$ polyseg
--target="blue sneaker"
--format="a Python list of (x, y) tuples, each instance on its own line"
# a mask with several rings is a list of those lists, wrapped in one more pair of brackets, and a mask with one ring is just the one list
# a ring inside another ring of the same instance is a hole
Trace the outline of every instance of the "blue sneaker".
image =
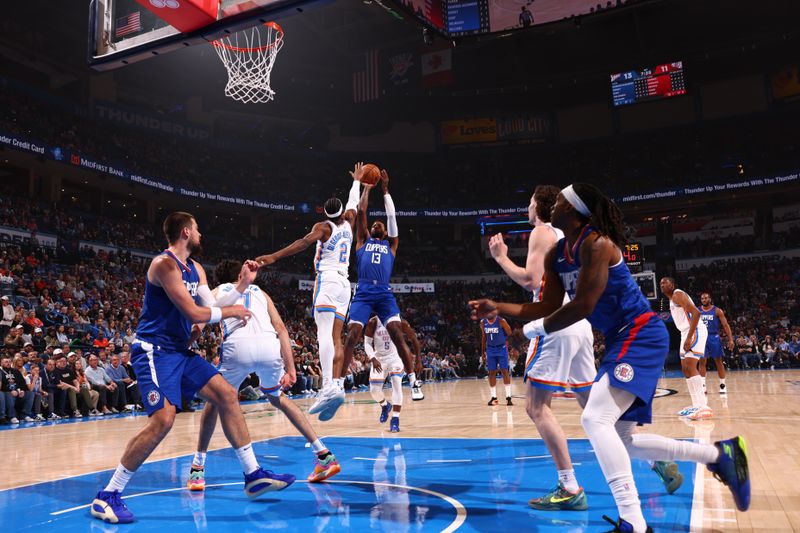
[(245, 483), (244, 490), (248, 497), (255, 498), (266, 492), (283, 490), (291, 485), (296, 479), (294, 475), (288, 474), (277, 474), (271, 471), (267, 470), (266, 471), (259, 467), (256, 471), (245, 475)]
[(708, 470), (712, 472), (715, 478), (725, 484), (730, 489), (737, 507), (741, 511), (745, 511), (749, 508), (751, 496), (746, 444), (743, 437), (738, 436), (731, 439), (715, 442), (715, 446), (720, 450), (719, 462), (706, 465)]
[(390, 432), (394, 433), (399, 432), (400, 432), (399, 421), (399, 417), (393, 417), (391, 418), (390, 427)]
[(651, 468), (655, 471), (667, 490), (668, 494), (673, 494), (683, 484), (684, 476), (680, 473), (678, 463), (667, 461), (655, 461)]
[(99, 491), (90, 507), (92, 516), (101, 520), (115, 524), (118, 523), (132, 523), (134, 518), (132, 514), (121, 499), (121, 493), (118, 491)]
[[(628, 522), (621, 518), (619, 518), (616, 522), (607, 516), (603, 514), (602, 518), (616, 527), (607, 533), (633, 533), (634, 531), (633, 526)], [(647, 526), (646, 533), (653, 533), (653, 529), (649, 526)]]
[(381, 412), (379, 420), (380, 423), (384, 423), (386, 422), (393, 407), (391, 403), (388, 402), (387, 401), (381, 409)]

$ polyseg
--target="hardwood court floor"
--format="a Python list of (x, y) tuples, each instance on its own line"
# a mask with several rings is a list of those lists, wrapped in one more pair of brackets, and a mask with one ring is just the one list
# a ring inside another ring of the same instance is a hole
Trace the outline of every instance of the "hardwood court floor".
[[(659, 386), (679, 393), (655, 399), (654, 424), (643, 429), (669, 436), (713, 441), (739, 434), (748, 440), (753, 503), (747, 514), (736, 511), (727, 489), (702, 468), (697, 469), (691, 525), (691, 531), (800, 531), (800, 456), (797, 452), (800, 434), (800, 371), (783, 371), (730, 372), (728, 379), (729, 393), (727, 398), (718, 395), (716, 374), (708, 374), (709, 403), (716, 413), (711, 421), (683, 422), (674, 414), (688, 403), (685, 381), (681, 379), (663, 379)], [(84, 422), (27, 427), (0, 431), (0, 448), (4, 452), (0, 491), (115, 468), (126, 441), (146, 422), (146, 416), (129, 416), (109, 419), (94, 419)], [(421, 402), (409, 402), (410, 390), (406, 388), (406, 406), (402, 414), (400, 437), (435, 438), (532, 439), (540, 438), (524, 410), (524, 389), (520, 380), (515, 380), (515, 406), (487, 407), (488, 389), (486, 381), (464, 380), (425, 385), (426, 399)], [(388, 425), (377, 424), (378, 410), (368, 393), (347, 394), (347, 402), (332, 421), (323, 424), (312, 418), (313, 424), (321, 436), (379, 437), (388, 434)], [(179, 415), (171, 433), (151, 457), (151, 461), (189, 454), (194, 450), (200, 416), (198, 412)], [(264, 403), (243, 405), (253, 440), (296, 435), (295, 430), (280, 413), (276, 413)], [(569, 438), (586, 438), (579, 421), (580, 411), (575, 401), (554, 399), (554, 409)], [(229, 447), (219, 427), (210, 449)], [(296, 400), (307, 408), (311, 399)]]

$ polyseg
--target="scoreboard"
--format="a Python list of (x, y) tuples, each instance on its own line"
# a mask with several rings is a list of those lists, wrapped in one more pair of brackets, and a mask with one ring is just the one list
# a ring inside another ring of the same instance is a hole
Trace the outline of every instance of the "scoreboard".
[(489, 4), (488, 0), (446, 0), (446, 23), (447, 31), (449, 36), (460, 36), (483, 33), (489, 32)]
[(643, 247), (640, 242), (633, 241), (626, 244), (623, 250), (623, 257), (630, 271), (635, 274), (643, 271), (644, 267)]
[(660, 99), (686, 94), (686, 88), (683, 65), (682, 61), (658, 65), (653, 68), (645, 68), (611, 75), (612, 98), (615, 106), (619, 106)]

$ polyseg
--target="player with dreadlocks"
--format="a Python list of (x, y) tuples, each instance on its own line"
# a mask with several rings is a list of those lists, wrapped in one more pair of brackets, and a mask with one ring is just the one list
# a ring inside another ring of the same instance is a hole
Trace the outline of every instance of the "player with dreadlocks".
[[(577, 183), (562, 189), (552, 210), (552, 223), (566, 234), (547, 254), (545, 261), (545, 287), (540, 302), (522, 304), (500, 303), (485, 299), (470, 301), (474, 319), (482, 318), (495, 311), (506, 317), (532, 321), (524, 327), (524, 334), (531, 338), (561, 330), (585, 318), (606, 336), (606, 351), (581, 419), (618, 507), (619, 517), (616, 521), (604, 517), (616, 527), (613, 531), (640, 533), (653, 530), (646, 525), (633, 477), (630, 457), (658, 461), (691, 461), (706, 464), (709, 470), (730, 489), (739, 510), (747, 510), (750, 502), (750, 485), (745, 442), (742, 437), (719, 441), (713, 445), (675, 440), (652, 434), (632, 434), (636, 424), (651, 423), (653, 398), (669, 345), (667, 329), (642, 294), (623, 259), (620, 248), (625, 241), (621, 212), (614, 202), (593, 185)], [(565, 292), (572, 298), (563, 304)]]

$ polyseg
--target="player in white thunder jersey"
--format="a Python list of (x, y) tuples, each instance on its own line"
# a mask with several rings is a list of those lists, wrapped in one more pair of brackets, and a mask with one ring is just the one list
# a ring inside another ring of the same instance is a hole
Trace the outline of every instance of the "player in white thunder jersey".
[(678, 416), (686, 416), (693, 420), (707, 419), (713, 417), (713, 410), (707, 405), (707, 400), (703, 387), (703, 380), (698, 368), (699, 360), (704, 357), (708, 332), (705, 324), (701, 319), (701, 313), (687, 293), (680, 289), (676, 288), (675, 280), (670, 277), (665, 277), (660, 280), (660, 291), (670, 299), (670, 311), (674, 324), (681, 334), (679, 353), (683, 372), (686, 378), (687, 386), (692, 401), (692, 405), (680, 411)]
[[(390, 432), (399, 432), (399, 419), (403, 401), (402, 380), (404, 373), (404, 365), (389, 332), (376, 315), (369, 320), (365, 329), (364, 348), (367, 356), (372, 364), (370, 375), (370, 392), (374, 400), (379, 404), (381, 411), (379, 422), (384, 424), (391, 413)], [(406, 320), (401, 320), (402, 333), (410, 340), (416, 360), (420, 358), (421, 345), (414, 331)], [(392, 390), (391, 402), (387, 401), (384, 395), (383, 386), (387, 378), (390, 379)]]
[(269, 265), (281, 259), (299, 253), (316, 242), (316, 251), (314, 262), (316, 277), (313, 294), (314, 319), (316, 323), (323, 382), (322, 389), (316, 401), (309, 410), (310, 415), (320, 413), (320, 420), (329, 420), (344, 400), (343, 357), (342, 331), (351, 296), (351, 289), (348, 277), (349, 260), (353, 238), (353, 226), (360, 196), (360, 181), (364, 174), (363, 163), (358, 163), (350, 173), (353, 179), (346, 206), (337, 198), (331, 198), (325, 202), (324, 209), (327, 219), (314, 225), (309, 233), (278, 251), (255, 258), (262, 265)]
[[(320, 482), (333, 476), (341, 470), (336, 458), (324, 445), (298, 406), (281, 394), (282, 389), (291, 387), (296, 380), (296, 376), (291, 345), (287, 329), (271, 299), (265, 291), (267, 283), (267, 273), (265, 268), (260, 268), (253, 284), (248, 284), (240, 272), (242, 265), (240, 261), (224, 260), (215, 268), (215, 277), (221, 284), (210, 293), (218, 304), (230, 301), (243, 306), (251, 312), (251, 318), (247, 321), (231, 318), (222, 321), (223, 341), (220, 351), (219, 373), (237, 390), (246, 377), (254, 372), (258, 375), (262, 390), (267, 396), (271, 404), (284, 413), (297, 430), (307, 439), (315, 456), (315, 468), (308, 478), (309, 482)], [(201, 428), (197, 448), (190, 471), (188, 483), (189, 490), (202, 491), (205, 487), (204, 468), (207, 450), (216, 425), (217, 411), (213, 404), (207, 403), (201, 417)]]
[[(588, 321), (582, 320), (566, 329), (544, 336), (536, 336), (531, 340), (526, 361), (525, 379), (530, 385), (527, 389), (526, 410), (546, 444), (556, 465), (558, 480), (556, 488), (544, 496), (530, 500), (528, 505), (538, 510), (580, 510), (588, 508), (586, 496), (576, 479), (564, 431), (550, 408), (553, 393), (563, 391), (568, 386), (572, 388), (581, 407), (585, 405), (596, 374), (593, 349), (593, 335)], [(508, 248), (501, 233), (493, 236), (489, 243), (490, 253), (512, 280), (533, 294), (533, 301), (538, 301), (543, 288), (544, 256), (563, 236), (563, 232), (550, 224), (550, 214), (560, 189), (549, 185), (539, 185), (535, 190), (528, 208), (529, 222), (533, 227), (529, 237), (526, 267), (521, 268), (508, 258)]]

